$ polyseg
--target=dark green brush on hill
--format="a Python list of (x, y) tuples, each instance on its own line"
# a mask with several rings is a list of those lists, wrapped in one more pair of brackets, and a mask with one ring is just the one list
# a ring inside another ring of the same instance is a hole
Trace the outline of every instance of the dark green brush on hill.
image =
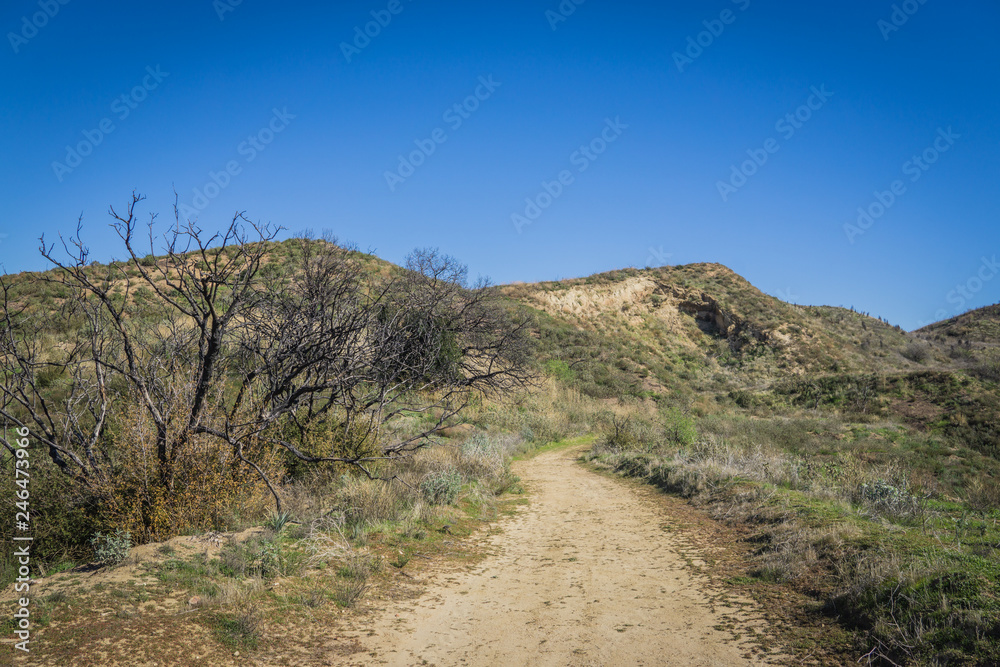
[(930, 336), (953, 343), (959, 341), (968, 341), (994, 347), (1000, 345), (1000, 303), (967, 312), (952, 318), (928, 325), (918, 330), (917, 334)]

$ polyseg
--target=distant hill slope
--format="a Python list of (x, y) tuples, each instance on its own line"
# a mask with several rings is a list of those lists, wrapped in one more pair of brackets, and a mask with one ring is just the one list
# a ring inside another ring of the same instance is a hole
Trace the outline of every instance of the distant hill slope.
[(952, 341), (969, 341), (990, 346), (1000, 346), (1000, 303), (967, 312), (961, 315), (926, 326), (916, 331), (917, 335), (932, 336), (939, 340)]
[[(947, 363), (948, 359), (928, 346), (925, 354), (912, 354), (911, 346), (923, 344), (911, 335), (876, 318), (841, 308), (792, 305), (765, 294), (724, 265), (705, 263), (649, 269), (625, 269), (573, 280), (504, 286), (505, 294), (535, 310), (540, 316), (540, 339), (554, 369), (594, 384), (629, 385), (632, 390), (656, 391), (683, 382), (714, 386), (756, 384), (790, 376), (871, 371), (904, 372), (924, 369), (927, 362)], [(619, 378), (595, 377), (597, 362), (610, 362), (612, 369), (602, 373)]]

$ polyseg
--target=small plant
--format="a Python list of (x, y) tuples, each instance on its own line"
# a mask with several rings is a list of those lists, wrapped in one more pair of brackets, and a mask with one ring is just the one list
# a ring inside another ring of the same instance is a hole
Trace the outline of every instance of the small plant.
[(970, 507), (978, 511), (989, 512), (1000, 507), (1000, 485), (996, 484), (993, 480), (977, 477), (970, 480), (966, 487), (967, 501)]
[(66, 560), (58, 563), (54, 566), (49, 569), (49, 574), (52, 575), (71, 570), (77, 566), (76, 562), (70, 560)]
[(610, 452), (625, 452), (637, 449), (640, 443), (630, 418), (614, 416), (612, 419), (613, 432), (609, 432), (606, 439), (605, 446)]
[(497, 448), (487, 435), (480, 433), (476, 433), (463, 442), (460, 448), (462, 456), (472, 458), (491, 455), (495, 452)]
[(367, 580), (370, 575), (381, 568), (381, 561), (375, 557), (368, 554), (357, 552), (352, 552), (348, 558), (344, 566), (338, 570), (338, 575), (343, 578), (359, 580)]
[(955, 545), (960, 547), (962, 543), (962, 540), (966, 533), (969, 526), (968, 512), (964, 512), (961, 516), (953, 519), (954, 525)]
[(416, 521), (408, 521), (403, 524), (401, 534), (405, 537), (417, 540), (422, 540), (427, 537), (427, 532), (423, 525)]
[(301, 596), (301, 601), (304, 606), (315, 609), (323, 606), (326, 602), (326, 594), (324, 590), (320, 588), (313, 588)]
[(371, 574), (381, 568), (381, 561), (371, 555), (357, 552), (351, 552), (344, 566), (338, 570), (338, 578), (332, 587), (331, 592), (332, 599), (340, 606), (347, 608), (353, 607), (369, 588), (368, 580)]
[(463, 443), (460, 449), (461, 454), (458, 464), (465, 478), (472, 480), (478, 479), (485, 485), (491, 488), (497, 487), (502, 488), (508, 485), (503, 479), (509, 476), (506, 455), (500, 443), (484, 434), (475, 434)]
[(52, 606), (67, 602), (69, 598), (68, 594), (65, 591), (61, 590), (60, 591), (56, 591), (46, 597), (45, 601)]
[(337, 503), (345, 518), (345, 527), (351, 536), (356, 538), (365, 532), (366, 528), (384, 521), (393, 519), (398, 516), (401, 499), (397, 486), (380, 480), (371, 480), (345, 475), (341, 477), (341, 484), (338, 494)]
[(907, 346), (901, 353), (904, 357), (914, 362), (923, 364), (929, 358), (930, 354), (929, 347), (925, 344), (914, 341), (907, 345)]
[(280, 534), (288, 523), (291, 521), (291, 513), (287, 512), (274, 512), (269, 518), (266, 525), (276, 533)]
[(226, 546), (220, 554), (222, 572), (235, 578), (252, 577), (257, 577), (261, 579), (270, 579), (287, 574), (290, 570), (299, 568), (301, 559), (289, 559), (275, 543), (258, 540), (252, 540), (242, 544), (231, 544)]
[(331, 595), (337, 605), (346, 608), (351, 608), (362, 598), (369, 588), (369, 586), (365, 580), (349, 579), (339, 579), (333, 585), (331, 591)]
[(104, 535), (98, 531), (92, 538), (90, 543), (94, 550), (95, 558), (98, 563), (105, 566), (115, 566), (127, 561), (132, 546), (130, 533), (118, 529), (114, 534)]
[(429, 473), (424, 477), (420, 484), (421, 491), (429, 502), (436, 504), (453, 504), (462, 486), (462, 476), (453, 466), (445, 469)]
[(217, 629), (217, 635), (225, 644), (235, 647), (256, 648), (263, 631), (263, 614), (259, 602), (251, 598), (249, 594), (244, 594), (238, 602), (236, 612), (232, 617), (220, 619)]
[(858, 488), (856, 496), (858, 502), (863, 505), (871, 515), (876, 516), (896, 517), (898, 518), (915, 515), (919, 509), (919, 499), (909, 494), (904, 483), (898, 487), (885, 480), (880, 479), (873, 482), (861, 484)]

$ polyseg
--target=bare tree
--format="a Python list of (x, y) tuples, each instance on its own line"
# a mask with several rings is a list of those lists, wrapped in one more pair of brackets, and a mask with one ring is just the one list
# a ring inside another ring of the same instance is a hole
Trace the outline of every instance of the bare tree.
[[(180, 462), (193, 439), (206, 437), (225, 444), (236, 460), (256, 470), (282, 509), (278, 485), (259, 460), (261, 453), (277, 446), (304, 463), (339, 462), (353, 465), (374, 477), (373, 462), (404, 456), (427, 444), (431, 433), (460, 412), (476, 395), (505, 393), (529, 384), (527, 321), (511, 315), (489, 284), (467, 285), (465, 267), (433, 250), (413, 253), (405, 270), (381, 266), (334, 239), (299, 238), (285, 243), (293, 259), (277, 262), (276, 228), (235, 215), (224, 232), (207, 235), (193, 223), (183, 223), (175, 206), (175, 225), (163, 238), (162, 258), (155, 260), (154, 215), (142, 236), (136, 209), (144, 198), (134, 193), (124, 212), (109, 210), (129, 259), (102, 267), (88, 263), (89, 254), (79, 235), (61, 242), (61, 253), (42, 239), (41, 253), (55, 268), (41, 279), (58, 284), (72, 295), (58, 316), (82, 322), (72, 341), (47, 351), (38, 343), (41, 324), (11, 295), (11, 286), (0, 278), (4, 306), (0, 318), (0, 418), (31, 429), (56, 465), (85, 485), (106, 483), (110, 464), (109, 419), (117, 402), (130, 401), (152, 425), (159, 484), (168, 494), (174, 492)], [(382, 426), (404, 411), (430, 412), (435, 416), (421, 432), (396, 441), (385, 439)], [(324, 451), (304, 451), (299, 437), (319, 422), (333, 423), (341, 436)], [(45, 371), (63, 378), (58, 392), (45, 385)]]

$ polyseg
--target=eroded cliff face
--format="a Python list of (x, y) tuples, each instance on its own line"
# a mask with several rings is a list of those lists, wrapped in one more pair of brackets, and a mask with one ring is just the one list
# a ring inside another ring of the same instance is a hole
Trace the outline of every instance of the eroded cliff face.
[(704, 291), (686, 288), (656, 279), (649, 275), (639, 275), (616, 282), (600, 284), (576, 283), (557, 290), (533, 290), (523, 298), (530, 304), (553, 315), (575, 319), (580, 327), (592, 328), (596, 318), (609, 315), (637, 325), (646, 315), (653, 315), (677, 335), (676, 343), (695, 345), (696, 341), (690, 340), (693, 328), (684, 325), (684, 318), (694, 319), (701, 333), (728, 340), (736, 352), (752, 341), (767, 344), (781, 345), (783, 337), (724, 308), (719, 301)]
[(735, 350), (741, 349), (751, 340), (766, 344), (778, 341), (769, 331), (723, 309), (717, 300), (702, 292), (696, 296), (694, 292), (686, 292), (675, 286), (661, 286), (665, 293), (667, 290), (676, 302), (676, 306), (679, 311), (691, 315), (699, 322), (706, 324), (702, 329), (728, 340)]

